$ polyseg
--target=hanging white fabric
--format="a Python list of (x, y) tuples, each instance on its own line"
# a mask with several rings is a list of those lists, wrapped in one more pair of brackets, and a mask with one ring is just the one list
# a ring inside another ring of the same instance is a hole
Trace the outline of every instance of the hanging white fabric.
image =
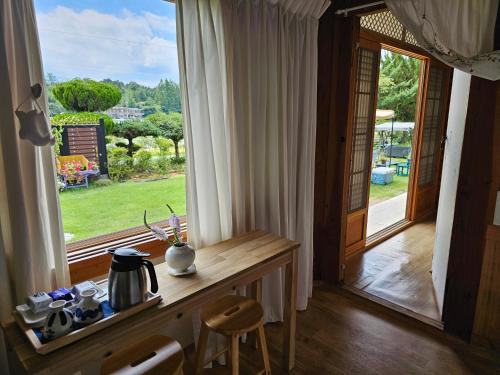
[[(0, 99), (0, 217), (0, 319), (7, 319), (15, 304), (23, 303), (25, 297), (36, 291), (47, 290), (62, 286), (69, 286), (70, 280), (63, 234), (56, 181), (53, 151), (49, 145), (41, 147), (35, 146), (29, 141), (20, 139), (18, 133), (21, 126), (13, 111), (30, 93), (31, 87), (34, 83), (43, 82), (43, 74), (33, 0), (5, 0), (0, 3)], [(46, 98), (43, 94), (40, 100), (41, 109), (47, 113)]]
[[(204, 246), (256, 228), (266, 230), (300, 242), (297, 309), (305, 309), (312, 290), (314, 157), (315, 152), (318, 19), (330, 3), (326, 0), (294, 0), (208, 1), (182, 0), (177, 2), (178, 47), (187, 158), (187, 209), (189, 238), (196, 247)], [(264, 279), (263, 299), (266, 321), (282, 320), (282, 272), (277, 272)]]
[(419, 45), (434, 56), (448, 65), (474, 75), (491, 80), (500, 80), (500, 40), (495, 40), (495, 29), (500, 29), (499, 10), (499, 0), (386, 0), (387, 6), (393, 15), (413, 34)]

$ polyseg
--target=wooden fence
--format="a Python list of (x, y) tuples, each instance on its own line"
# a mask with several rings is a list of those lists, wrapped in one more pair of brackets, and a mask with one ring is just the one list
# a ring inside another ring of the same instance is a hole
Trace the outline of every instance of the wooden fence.
[(101, 174), (108, 174), (108, 169), (107, 154), (106, 147), (104, 121), (101, 119), (99, 124), (64, 125), (63, 127), (61, 153), (62, 156), (71, 155), (84, 155), (88, 160), (98, 164)]

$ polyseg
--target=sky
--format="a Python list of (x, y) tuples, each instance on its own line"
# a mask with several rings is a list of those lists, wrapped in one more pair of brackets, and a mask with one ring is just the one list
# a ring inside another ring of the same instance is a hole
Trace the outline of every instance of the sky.
[(58, 81), (65, 81), (76, 77), (100, 80), (107, 78), (127, 82), (132, 81), (152, 87), (156, 86), (161, 79), (168, 79), (178, 82), (179, 78), (176, 41), (175, 18), (175, 4), (161, 0), (34, 0), (45, 75), (49, 73), (54, 74)]

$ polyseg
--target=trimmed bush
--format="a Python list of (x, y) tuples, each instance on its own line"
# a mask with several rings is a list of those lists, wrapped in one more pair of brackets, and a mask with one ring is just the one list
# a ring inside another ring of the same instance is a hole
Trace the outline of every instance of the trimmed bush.
[(112, 118), (105, 114), (90, 112), (70, 112), (56, 115), (51, 118), (51, 124), (56, 126), (61, 125), (74, 125), (99, 124), (99, 119), (103, 117), (104, 121), (105, 131), (107, 135), (110, 135), (112, 132), (114, 124)]
[(53, 86), (53, 93), (56, 99), (62, 104), (65, 109), (78, 112), (95, 112), (104, 111), (118, 104), (121, 98), (121, 91), (114, 85), (109, 83), (99, 82), (88, 79), (83, 80), (79, 79), (75, 79), (69, 81), (57, 84)]
[(152, 155), (149, 151), (143, 150), (141, 150), (136, 153), (135, 154), (135, 167), (136, 171), (141, 172), (150, 172), (153, 170)]
[(133, 158), (127, 155), (127, 148), (118, 147), (109, 150), (108, 155), (108, 174), (111, 179), (115, 181), (123, 181), (129, 178), (134, 171), (133, 164)]

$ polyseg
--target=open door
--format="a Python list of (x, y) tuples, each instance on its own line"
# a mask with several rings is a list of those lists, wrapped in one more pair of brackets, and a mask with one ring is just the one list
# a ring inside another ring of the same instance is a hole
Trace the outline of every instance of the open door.
[(431, 59), (426, 61), (426, 66), (423, 104), (420, 109), (420, 114), (415, 136), (415, 153), (412, 159), (413, 169), (409, 220), (417, 220), (436, 210), (445, 136), (445, 127), (447, 115), (450, 81), (452, 70), (443, 64)]
[(350, 123), (348, 127), (348, 141), (351, 146), (347, 148), (347, 163), (346, 170), (349, 171), (346, 182), (347, 186), (347, 209), (344, 256), (347, 257), (364, 248), (366, 240), (366, 233), (368, 213), (369, 180), (372, 160), (373, 140), (377, 99), (380, 53), (380, 44), (374, 43), (361, 39), (356, 51), (357, 55), (354, 70), (354, 91), (351, 96), (352, 100), (351, 115), (349, 119)]

